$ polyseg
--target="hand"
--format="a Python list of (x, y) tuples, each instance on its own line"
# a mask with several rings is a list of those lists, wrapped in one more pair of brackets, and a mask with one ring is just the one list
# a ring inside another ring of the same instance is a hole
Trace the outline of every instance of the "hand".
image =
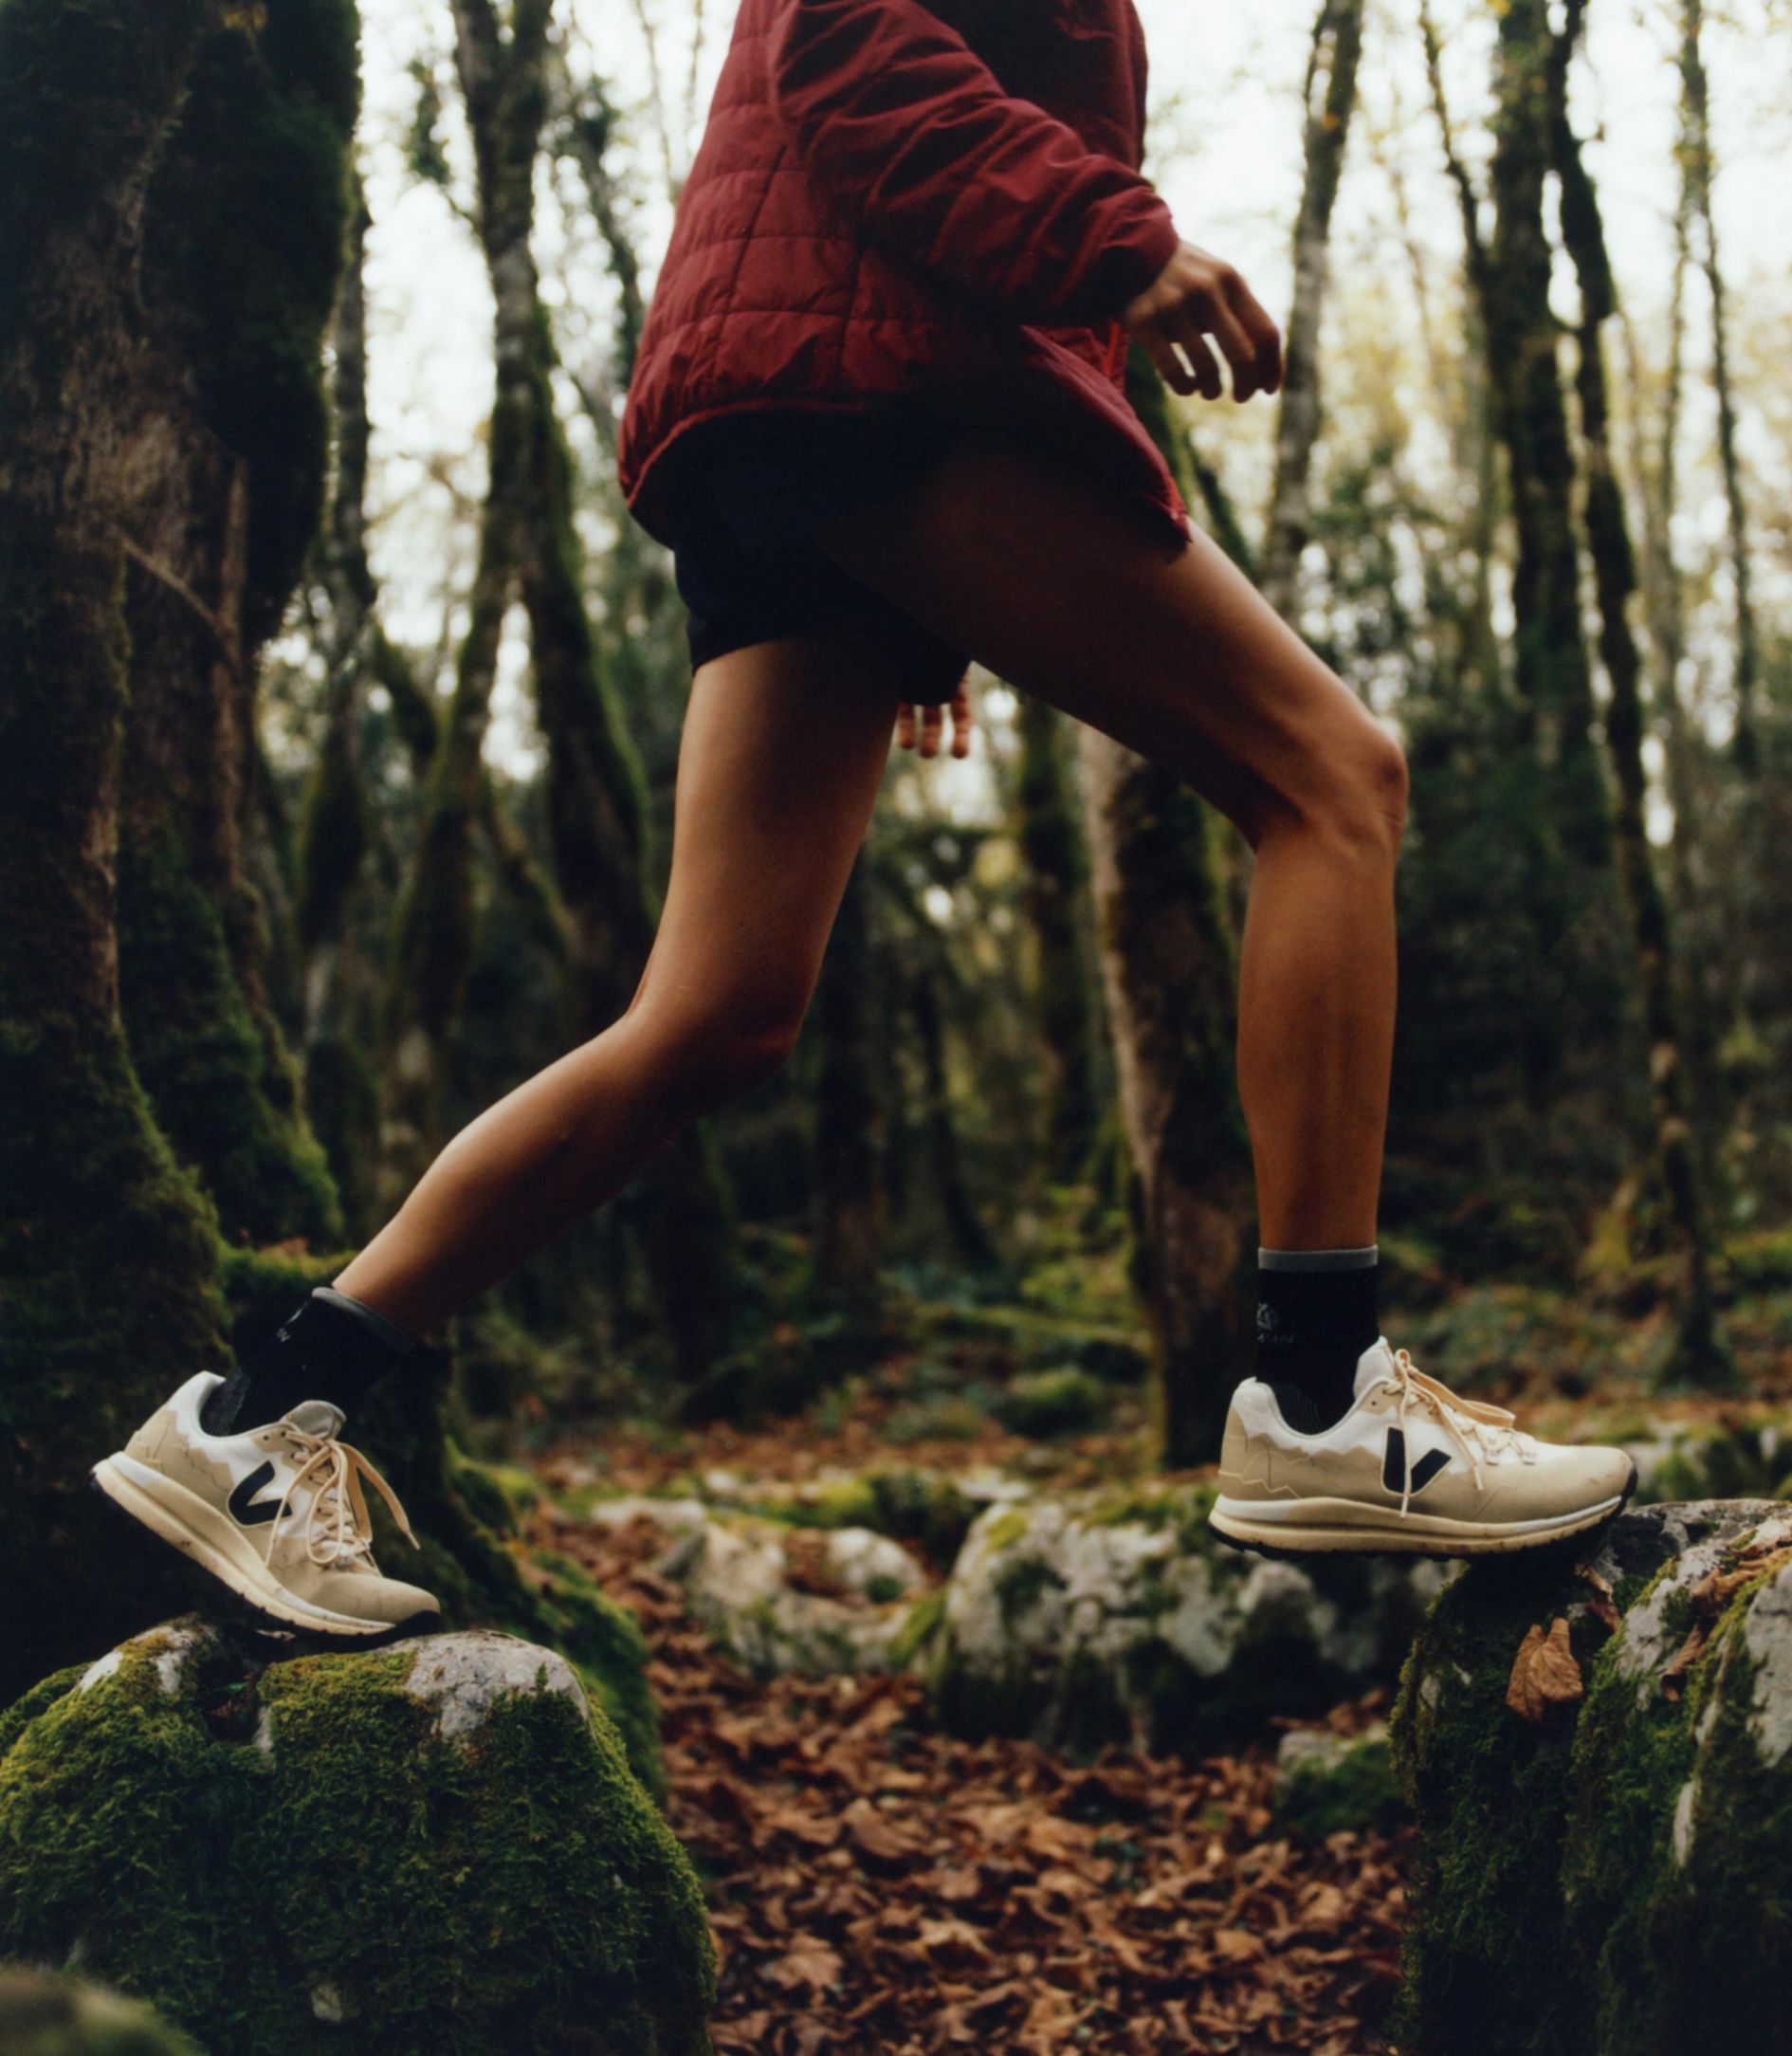
[[(1213, 401), (1223, 396), (1223, 374), (1205, 338), (1211, 334), (1233, 367), (1234, 401), (1279, 390), (1284, 372), (1279, 330), (1233, 266), (1183, 241), (1157, 279), (1121, 310), (1120, 322), (1147, 351), (1168, 385), (1179, 394), (1196, 393)], [(1184, 370), (1172, 346), (1180, 342), (1194, 373)]]
[(929, 702), (920, 704), (919, 746), (917, 743), (917, 704), (905, 702), (898, 706), (896, 738), (901, 747), (918, 750), (921, 757), (930, 760), (939, 753), (945, 706), (949, 705), (953, 721), (952, 756), (961, 760), (969, 755), (974, 718), (969, 695), (968, 671), (960, 677), (949, 703)]

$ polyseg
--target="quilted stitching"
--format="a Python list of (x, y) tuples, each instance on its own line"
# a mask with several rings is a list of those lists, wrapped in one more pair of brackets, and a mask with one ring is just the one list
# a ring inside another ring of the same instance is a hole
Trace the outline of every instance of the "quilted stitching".
[[(987, 299), (1013, 279), (1033, 309), (1052, 290), (1088, 300), (1100, 266), (1108, 304), (1137, 289), (1175, 246), (1166, 212), (1138, 174), (1144, 102), (1145, 45), (1130, 0), (742, 0), (699, 148), (680, 198), (620, 423), (616, 475), (633, 514), (660, 541), (676, 539), (676, 477), (664, 456), (696, 420), (768, 403), (851, 409), (919, 388), (989, 395), (991, 411), (1075, 447), (1179, 533), (1188, 514), (1163, 459), (1124, 398), (1125, 332), (1111, 317), (1093, 322), (1031, 320)], [(966, 138), (984, 176), (971, 191), (955, 155)], [(904, 106), (923, 80), (938, 98)], [(774, 84), (778, 53), (792, 60)]]

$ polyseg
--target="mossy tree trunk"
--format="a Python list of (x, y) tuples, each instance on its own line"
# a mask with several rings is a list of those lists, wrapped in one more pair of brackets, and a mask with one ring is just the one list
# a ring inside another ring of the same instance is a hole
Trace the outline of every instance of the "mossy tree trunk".
[(871, 1001), (872, 942), (863, 856), (850, 873), (818, 981), (814, 1018), (821, 1051), (814, 1091), (813, 1147), (816, 1212), (814, 1268), (816, 1284), (827, 1294), (868, 1303), (876, 1295), (887, 1210), (883, 1176), (885, 1114), (878, 1084), (880, 1057)]
[(1612, 459), (1602, 330), (1618, 306), (1599, 202), (1568, 115), (1568, 75), (1584, 25), (1585, 0), (1568, 0), (1564, 27), (1554, 41), (1547, 75), (1552, 156), (1560, 183), (1562, 237), (1576, 268), (1582, 300), (1577, 382), (1585, 480), (1583, 517), (1600, 616), (1600, 650), (1611, 692), (1603, 727), (1615, 775), (1614, 831), (1637, 961), (1647, 1031), (1655, 1163), (1682, 1270), (1675, 1350), (1665, 1373), (1673, 1384), (1726, 1382), (1733, 1372), (1718, 1333), (1711, 1277), (1711, 1239), (1691, 1118), (1671, 917), (1649, 847), (1640, 656), (1628, 615), (1637, 581), (1626, 511)]
[(1294, 291), (1285, 340), (1285, 375), (1277, 421), (1275, 464), (1266, 541), (1259, 571), (1261, 590), (1286, 619), (1298, 624), (1300, 562), (1311, 526), (1309, 489), (1312, 457), (1321, 424), (1318, 344), (1328, 279), (1330, 228), (1354, 106), (1362, 36), (1363, 0), (1322, 0), (1313, 34), (1305, 87), (1304, 184), (1293, 241)]
[(299, 1075), (266, 993), (270, 940), (262, 898), (248, 877), (244, 841), (254, 825), (256, 652), (277, 624), (314, 536), (321, 503), (327, 431), (318, 358), (340, 271), (345, 213), (342, 166), (357, 106), (354, 9), (344, 0), (311, 0), (203, 42), (178, 127), (148, 187), (140, 285), (146, 326), (135, 369), (142, 456), (125, 592), (132, 673), (122, 783), (119, 924), (123, 1013), (137, 1070), (175, 1150), (201, 1172), (230, 1241), (341, 1240), (340, 1202), (302, 1104)]
[(1236, 1001), (1234, 950), (1213, 843), (1219, 826), (1190, 787), (1094, 728), (1080, 737), (1082, 780), (1104, 979), (1130, 1161), (1135, 1276), (1152, 1331), (1155, 1427), (1163, 1462), (1177, 1467), (1216, 1458), (1233, 1387), (1248, 1372), (1251, 1178), (1248, 1140), (1237, 1103), (1232, 1038)]
[(916, 971), (909, 984), (909, 1004), (922, 1061), (923, 1119), (932, 1177), (954, 1249), (960, 1259), (978, 1270), (992, 1265), (997, 1255), (971, 1197), (951, 1101), (950, 1081), (941, 994), (943, 971), (925, 964)]
[(1098, 1127), (1095, 1078), (1095, 1008), (1079, 918), (1088, 892), (1088, 862), (1066, 759), (1064, 719), (1049, 703), (1023, 695), (1019, 716), (1018, 837), (1025, 865), (1021, 900), (1032, 945), (1033, 1004), (1045, 1065), (1042, 1172), (1051, 1183), (1072, 1184), (1086, 1172)]
[(165, 1567), (149, 1551), (119, 1558), (97, 1520), (84, 1475), (174, 1384), (222, 1354), (215, 1213), (159, 1132), (132, 1064), (119, 1010), (116, 916), (119, 787), (129, 655), (123, 615), (126, 532), (139, 464), (135, 276), (142, 253), (144, 195), (220, 8), (117, 0), (102, 9), (68, 9), (58, 0), (14, 0), (0, 11), (0, 1184), (8, 1196), (0, 1231), (0, 1572), (8, 1620), (0, 1643), (0, 1698), (9, 1698), (45, 1670), (118, 1637), (166, 1598)]

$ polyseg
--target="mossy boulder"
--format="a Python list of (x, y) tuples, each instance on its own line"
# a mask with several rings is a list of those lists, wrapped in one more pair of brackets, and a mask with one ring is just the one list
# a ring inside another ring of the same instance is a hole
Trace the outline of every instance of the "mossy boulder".
[[(1623, 1515), (1583, 1561), (1571, 1551), (1475, 1566), (1440, 1602), (1410, 1657), (1392, 1725), (1397, 1767), (1420, 1827), (1399, 2046), (1412, 2056), (1495, 2047), (1505, 2056), (1652, 2056), (1783, 2046), (1792, 1995), (1792, 1511), (1771, 1501), (1707, 1501), (1648, 1508)], [(1543, 1699), (1514, 1687), (1514, 1667), (1528, 1634), (1561, 1621), (1567, 1657)]]
[(709, 1937), (697, 1879), (627, 1760), (614, 1729), (559, 1656), (505, 1635), (441, 1634), (366, 1653), (270, 1656), (276, 1639), (229, 1637), (192, 1615), (134, 1639), (89, 1667), (59, 1673), (0, 1719), (0, 1953), (79, 1967), (153, 2004), (209, 2048), (278, 2056), (326, 2049), (353, 2056), (497, 2056), (527, 2047), (601, 2056), (698, 2056), (715, 1982)]
[(9, 2056), (202, 2056), (195, 2044), (165, 2024), (147, 2006), (89, 1983), (22, 1965), (0, 1966), (0, 2048)]
[(1131, 1493), (1092, 1491), (990, 1510), (976, 1522), (951, 1577), (924, 1669), (943, 1719), (961, 1735), (1025, 1735), (1045, 1746), (1082, 1752), (1113, 1740), (1160, 1753), (1198, 1748), (1270, 1714), (1312, 1715), (1397, 1675), (1412, 1633), (1448, 1574), (1435, 1565), (1343, 1559), (1305, 1566), (1268, 1561), (1232, 1550), (1208, 1528), (1211, 1485), (1169, 1482)]

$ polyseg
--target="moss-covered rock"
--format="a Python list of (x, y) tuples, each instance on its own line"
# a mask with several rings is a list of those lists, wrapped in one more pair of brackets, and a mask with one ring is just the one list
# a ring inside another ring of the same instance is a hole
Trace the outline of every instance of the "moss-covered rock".
[(1326, 1728), (1295, 1729), (1285, 1735), (1279, 1748), (1271, 1805), (1277, 1820), (1312, 1841), (1336, 1833), (1388, 1828), (1405, 1816), (1406, 1808), (1395, 1776), (1386, 1724), (1378, 1722), (1358, 1735), (1342, 1735)]
[(994, 1408), (997, 1418), (1013, 1433), (1033, 1437), (1048, 1437), (1088, 1431), (1105, 1423), (1110, 1409), (1110, 1395), (1101, 1381), (1086, 1370), (1069, 1366), (1017, 1377), (997, 1400)]
[(266, 1641), (231, 1640), (191, 1616), (133, 1640), (88, 1668), (50, 1680), (0, 1755), (0, 1951), (82, 1967), (156, 2006), (210, 2047), (277, 2056), (325, 2049), (382, 2056), (479, 2056), (542, 2047), (604, 2056), (692, 2056), (704, 2049), (714, 1971), (699, 1886), (684, 1856), (629, 1766), (616, 1732), (558, 1655), (498, 1634), (437, 1635), (373, 1653), (307, 1655), (268, 1662)]
[[(1399, 2045), (1413, 2056), (1487, 2047), (1518, 2056), (1649, 2056), (1779, 2045), (1792, 2011), (1792, 1899), (1784, 1855), (1792, 1841), (1792, 1513), (1772, 1501), (1706, 1502), (1637, 1510), (1618, 1520), (1582, 1566), (1572, 1551), (1477, 1566), (1443, 1598), (1412, 1652), (1393, 1721), (1397, 1766), (1421, 1828)], [(1585, 1695), (1533, 1721), (1507, 1704), (1515, 1659), (1528, 1630), (1563, 1619)]]
[(943, 1718), (960, 1733), (1026, 1735), (1047, 1746), (1084, 1751), (1113, 1740), (1163, 1752), (1196, 1747), (1265, 1714), (1314, 1714), (1397, 1673), (1412, 1632), (1447, 1574), (1435, 1565), (1341, 1560), (1303, 1568), (1240, 1554), (1214, 1536), (1206, 1522), (1213, 1487), (1171, 1482), (1131, 1493), (1091, 1492), (992, 1509), (975, 1524), (948, 1584), (940, 1628), (928, 1650), (927, 1676)]
[(10, 2056), (202, 2056), (195, 2044), (162, 2022), (149, 2007), (86, 1982), (22, 1965), (0, 1967), (0, 2047)]

